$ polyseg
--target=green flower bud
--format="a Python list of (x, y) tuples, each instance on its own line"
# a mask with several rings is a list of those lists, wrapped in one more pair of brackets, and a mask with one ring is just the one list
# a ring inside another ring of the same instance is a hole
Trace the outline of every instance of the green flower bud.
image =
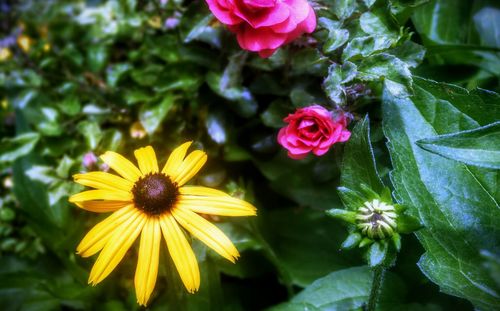
[(397, 227), (396, 221), (397, 217), (395, 207), (379, 200), (380, 199), (373, 199), (375, 200), (365, 202), (364, 205), (358, 208), (356, 219), (357, 223), (356, 225), (362, 234), (372, 239), (384, 239), (393, 235)]

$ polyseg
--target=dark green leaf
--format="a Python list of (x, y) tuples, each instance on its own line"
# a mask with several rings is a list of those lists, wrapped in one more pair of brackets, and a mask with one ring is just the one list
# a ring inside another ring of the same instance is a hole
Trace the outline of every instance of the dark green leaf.
[(277, 258), (280, 265), (289, 273), (292, 283), (301, 286), (307, 286), (317, 279), (324, 276), (333, 271), (354, 265), (353, 261), (359, 263), (361, 259), (356, 259), (352, 252), (346, 254), (338, 249), (345, 235), (344, 228), (335, 224), (331, 218), (325, 216), (324, 211), (285, 209), (260, 214), (263, 232)]
[(450, 159), (462, 162), (469, 165), (473, 165), (487, 168), (500, 169), (500, 121), (489, 125), (484, 126), (476, 129), (429, 138), (417, 141), (419, 146), (426, 150)]
[[(481, 265), (480, 250), (488, 250), (498, 253), (500, 242), (500, 232), (495, 223), (500, 222), (500, 211), (493, 188), (484, 186), (480, 181), (492, 173), (470, 168), (458, 162), (441, 157), (420, 149), (415, 143), (420, 139), (477, 127), (479, 122), (462, 112), (462, 102), (472, 103), (479, 98), (485, 98), (474, 94), (466, 99), (467, 91), (453, 86), (439, 85), (438, 89), (433, 82), (418, 79), (415, 88), (415, 95), (411, 98), (396, 98), (386, 91), (384, 97), (384, 129), (389, 141), (389, 148), (394, 167), (391, 177), (399, 200), (409, 207), (408, 212), (419, 219), (425, 228), (416, 233), (426, 251), (418, 263), (422, 271), (446, 293), (469, 299), (478, 308), (488, 310), (500, 303), (498, 289), (488, 273)], [(488, 101), (492, 106), (494, 95), (488, 94)], [(475, 114), (481, 119), (483, 112)]]
[(362, 121), (358, 122), (353, 130), (350, 138), (345, 147), (342, 167), (341, 182), (341, 186), (355, 191), (362, 192), (363, 190), (359, 185), (364, 184), (377, 193), (382, 193), (384, 186), (377, 172), (373, 151), (370, 140), (370, 134), (369, 119), (367, 115)]

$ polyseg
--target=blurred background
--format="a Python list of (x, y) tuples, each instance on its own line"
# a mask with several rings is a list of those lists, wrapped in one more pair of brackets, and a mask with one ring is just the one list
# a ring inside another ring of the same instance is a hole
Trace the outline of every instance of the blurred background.
[[(87, 286), (87, 276), (95, 258), (83, 259), (75, 255), (75, 248), (86, 232), (104, 216), (80, 210), (67, 202), (68, 196), (83, 189), (71, 181), (71, 175), (78, 172), (107, 169), (97, 156), (112, 149), (130, 158), (134, 149), (149, 144), (154, 145), (161, 164), (176, 145), (191, 139), (208, 153), (209, 161), (194, 183), (224, 190), (254, 203), (260, 212), (256, 219), (211, 218), (230, 237), (243, 255), (235, 265), (226, 262), (196, 241), (192, 241), (203, 274), (200, 292), (192, 296), (185, 291), (163, 247), (159, 276), (149, 309), (166, 310), (258, 310), (273, 307), (277, 310), (317, 310), (308, 301), (336, 298), (335, 309), (359, 308), (359, 301), (366, 299), (370, 277), (359, 251), (340, 251), (339, 246), (347, 234), (342, 223), (324, 216), (324, 210), (343, 207), (337, 194), (343, 145), (337, 145), (324, 157), (296, 161), (289, 159), (276, 141), (276, 133), (284, 124), (282, 119), (297, 108), (316, 103), (337, 108), (321, 88), (331, 60), (323, 54), (322, 45), (329, 33), (322, 23), (312, 37), (303, 38), (266, 60), (240, 50), (234, 37), (212, 17), (204, 1), (161, 0), (17, 1), (0, 0), (0, 227), (0, 309), (6, 310), (138, 310), (133, 287), (137, 250), (133, 248), (110, 277), (95, 287)], [(471, 88), (478, 87), (499, 91), (500, 61), (499, 11), (493, 1), (402, 1), (391, 1), (398, 23), (413, 32), (412, 41), (422, 46), (419, 58), (423, 64), (412, 70), (414, 74)], [(388, 277), (389, 295), (381, 298), (384, 309), (404, 310), (473, 310), (469, 302), (444, 294), (420, 272), (416, 264), (424, 250), (412, 235), (405, 238), (398, 265)], [(370, 113), (372, 124), (372, 139), (381, 174), (386, 179), (391, 165), (380, 124), (380, 88), (375, 82), (345, 86), (346, 104), (343, 108), (357, 120)], [(319, 16), (338, 15), (339, 6), (355, 5), (356, 1), (326, 0), (313, 2)], [(324, 290), (311, 290), (298, 299), (291, 297), (313, 285)], [(351, 20), (358, 15), (353, 8)]]

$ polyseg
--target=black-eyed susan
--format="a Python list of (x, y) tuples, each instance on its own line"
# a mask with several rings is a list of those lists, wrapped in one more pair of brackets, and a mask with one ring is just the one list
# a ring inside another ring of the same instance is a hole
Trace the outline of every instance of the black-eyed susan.
[(154, 150), (150, 146), (138, 149), (134, 153), (138, 163), (138, 167), (119, 154), (109, 151), (100, 158), (120, 176), (104, 172), (92, 172), (74, 175), (75, 182), (94, 188), (71, 196), (69, 200), (84, 209), (94, 212), (114, 212), (111, 215), (91, 229), (77, 247), (77, 253), (86, 258), (100, 252), (90, 274), (89, 283), (96, 285), (109, 275), (122, 259), (139, 235), (141, 234), (135, 280), (136, 297), (139, 304), (146, 305), (155, 286), (158, 271), (161, 236), (165, 239), (169, 253), (188, 292), (194, 293), (200, 286), (200, 275), (197, 260), (182, 228), (233, 263), (239, 256), (237, 249), (223, 232), (197, 213), (226, 216), (249, 216), (256, 215), (256, 208), (245, 201), (232, 197), (221, 191), (206, 187), (185, 185), (202, 167), (208, 158), (203, 151), (196, 150), (185, 156), (192, 142), (187, 142), (174, 150), (160, 171)]

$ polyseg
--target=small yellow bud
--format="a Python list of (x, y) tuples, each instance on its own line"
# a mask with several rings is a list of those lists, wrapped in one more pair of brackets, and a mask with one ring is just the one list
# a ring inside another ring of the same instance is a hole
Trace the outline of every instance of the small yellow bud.
[(147, 20), (149, 25), (153, 28), (157, 29), (161, 28), (162, 24), (161, 18), (158, 16), (154, 16)]
[(12, 54), (9, 48), (0, 48), (0, 61), (5, 61), (9, 59), (12, 55)]
[(28, 53), (30, 49), (33, 42), (33, 41), (29, 36), (25, 35), (20, 35), (19, 37), (18, 35), (17, 42), (18, 46), (26, 53)]
[(130, 128), (130, 135), (132, 138), (141, 139), (145, 137), (147, 133), (142, 125), (139, 121), (137, 121), (133, 123)]

